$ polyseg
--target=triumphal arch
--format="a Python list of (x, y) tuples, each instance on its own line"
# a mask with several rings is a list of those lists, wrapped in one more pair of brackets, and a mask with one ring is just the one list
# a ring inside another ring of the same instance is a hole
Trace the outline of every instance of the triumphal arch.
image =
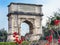
[(29, 27), (30, 31), (29, 29), (30, 39), (30, 41), (37, 40), (39, 39), (42, 33), (42, 23), (41, 25), (42, 19), (42, 15), (43, 17), (42, 10), (42, 5), (32, 4), (18, 3), (13, 3), (13, 2), (9, 4), (8, 7), (8, 16), (7, 14), (8, 18), (8, 36), (7, 41), (13, 41), (14, 37), (13, 39), (13, 32), (17, 32), (21, 38), (21, 32), (20, 34), (21, 28), (21, 23), (25, 22), (26, 23), (28, 24), (30, 28)]

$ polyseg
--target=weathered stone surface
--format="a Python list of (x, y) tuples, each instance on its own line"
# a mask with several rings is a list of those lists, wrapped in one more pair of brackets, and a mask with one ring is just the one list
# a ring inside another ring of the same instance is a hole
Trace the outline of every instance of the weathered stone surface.
[[(41, 23), (42, 19), (41, 21), (42, 17), (42, 8), (41, 10), (42, 5), (28, 4), (23, 4), (15, 3), (11, 3), (8, 7), (8, 34), (10, 34), (12, 35), (8, 35), (7, 41), (11, 41), (12, 40), (13, 42), (13, 35), (12, 37), (13, 32), (18, 32), (20, 35), (21, 27), (21, 23), (23, 22), (27, 23), (30, 27), (30, 32), (28, 32), (34, 35), (36, 35), (38, 36), (33, 36), (30, 38), (35, 37), (32, 39), (37, 40), (41, 37), (38, 37), (42, 34), (42, 27)], [(37, 34), (41, 34), (39, 36)], [(21, 38), (21, 35), (20, 36)]]

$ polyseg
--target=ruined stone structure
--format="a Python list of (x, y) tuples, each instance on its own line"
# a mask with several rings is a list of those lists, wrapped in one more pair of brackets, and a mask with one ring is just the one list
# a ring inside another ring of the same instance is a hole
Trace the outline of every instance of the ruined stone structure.
[(41, 23), (43, 14), (42, 13), (42, 5), (31, 4), (17, 3), (10, 3), (10, 5), (8, 5), (8, 16), (7, 14), (8, 18), (8, 36), (7, 41), (13, 41), (13, 39), (14, 39), (12, 34), (14, 33), (12, 32), (18, 32), (20, 37), (21, 37), (20, 30), (21, 32), (21, 23), (25, 22), (26, 23), (28, 24), (30, 28), (29, 32), (30, 36), (30, 41), (37, 40), (39, 39), (41, 34), (42, 34), (42, 27)]

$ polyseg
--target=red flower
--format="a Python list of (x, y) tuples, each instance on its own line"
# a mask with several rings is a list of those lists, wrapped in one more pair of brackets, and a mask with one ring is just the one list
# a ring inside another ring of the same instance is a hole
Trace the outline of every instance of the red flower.
[(15, 37), (15, 35), (12, 36)]
[(59, 40), (58, 38), (58, 43), (60, 43), (60, 36), (58, 36)]
[(48, 38), (50, 37), (46, 36), (46, 40), (48, 40)]
[(18, 38), (18, 35), (15, 35), (15, 38)]
[(44, 45), (51, 45), (47, 43), (47, 44)]
[(52, 35), (48, 36), (47, 35), (46, 40), (48, 40), (49, 43), (52, 42)]
[[(16, 32), (15, 32), (13, 33), (13, 37), (15, 37), (19, 34)], [(17, 38), (18, 38), (18, 37), (17, 36)]]
[(18, 38), (17, 38), (13, 41), (19, 42)]
[(13, 36), (15, 39), (14, 38), (15, 43), (21, 44), (24, 39), (25, 38), (21, 38), (21, 40), (18, 39), (18, 34), (19, 33), (15, 32), (14, 31)]
[(18, 44), (21, 44), (22, 42), (22, 40), (19, 40)]
[(18, 33), (16, 32), (14, 32), (13, 35), (18, 35)]
[(19, 40), (17, 37), (14, 41), (19, 44), (23, 43), (22, 42), (22, 40)]
[(58, 43), (60, 43), (60, 39), (58, 39)]
[(57, 25), (58, 25), (60, 21), (58, 20), (54, 20), (54, 24)]
[(51, 41), (52, 43), (52, 35), (50, 35), (48, 40), (50, 44)]
[(50, 39), (52, 39), (52, 35), (50, 35)]

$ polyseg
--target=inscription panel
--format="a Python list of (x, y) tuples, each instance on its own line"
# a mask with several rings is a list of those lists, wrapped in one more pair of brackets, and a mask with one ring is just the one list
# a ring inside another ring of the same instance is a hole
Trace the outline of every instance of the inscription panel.
[(20, 11), (25, 12), (35, 12), (35, 6), (30, 6), (24, 5), (20, 5)]
[(29, 13), (27, 12), (32, 13), (41, 13), (41, 7), (28, 5), (18, 5), (12, 4), (9, 8), (9, 13), (18, 12), (22, 12)]

